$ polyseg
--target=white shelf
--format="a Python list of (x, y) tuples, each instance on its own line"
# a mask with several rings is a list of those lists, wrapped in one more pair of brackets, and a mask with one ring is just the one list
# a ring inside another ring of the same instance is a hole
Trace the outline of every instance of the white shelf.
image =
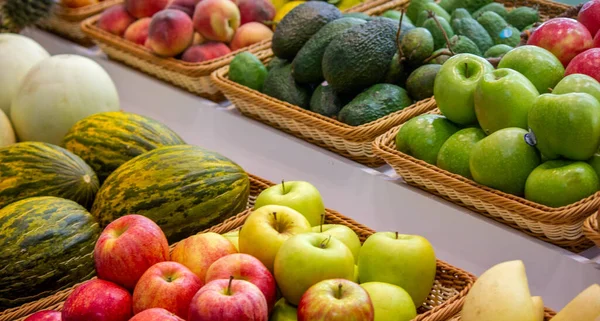
[(492, 265), (506, 260), (521, 259), (526, 263), (532, 294), (542, 295), (547, 306), (558, 310), (582, 290), (591, 284), (600, 282), (600, 251), (596, 248), (577, 255), (530, 237), (522, 233), (405, 184), (395, 177), (389, 167), (373, 170), (250, 119), (241, 116), (235, 108), (216, 104), (178, 89), (121, 64), (110, 61), (96, 49), (88, 50), (41, 31), (29, 30), (24, 33), (42, 44), (51, 54), (72, 53), (89, 56), (99, 62), (110, 74), (118, 87), (123, 109), (158, 119), (180, 134), (187, 142), (217, 151), (234, 160), (250, 172), (273, 181), (290, 180), (303, 180), (311, 182), (321, 191), (327, 207), (334, 209), (376, 230), (388, 230), (411, 234), (419, 234), (428, 238), (434, 246), (438, 257), (454, 265), (478, 275)]

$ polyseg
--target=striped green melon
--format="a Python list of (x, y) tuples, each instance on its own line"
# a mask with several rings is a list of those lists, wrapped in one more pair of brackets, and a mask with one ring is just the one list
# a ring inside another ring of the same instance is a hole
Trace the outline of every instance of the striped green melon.
[(21, 142), (0, 149), (0, 208), (19, 200), (36, 196), (55, 196), (73, 200), (87, 208), (91, 207), (96, 193), (99, 187), (98, 178), (92, 169), (79, 157), (66, 149), (48, 143), (38, 142)]
[(0, 310), (13, 307), (48, 296), (58, 291), (72, 286), (77, 283), (90, 278), (94, 275), (93, 249), (101, 230), (94, 218), (86, 209), (71, 200), (55, 197), (32, 197), (11, 204), (0, 210)]
[(98, 218), (101, 225), (105, 226), (117, 218), (129, 214), (140, 214), (154, 220), (162, 229), (170, 242), (178, 241), (218, 223), (246, 209), (249, 193), (249, 177), (242, 168), (222, 155), (191, 145), (179, 145), (158, 148), (141, 155), (125, 163), (110, 175), (99, 190), (91, 214)]
[(79, 121), (71, 128), (63, 140), (62, 145), (80, 157), (93, 168), (102, 182), (115, 170), (122, 164), (139, 155), (162, 146), (186, 144), (179, 136), (166, 126), (157, 121), (140, 115), (123, 112), (105, 112), (90, 116)]

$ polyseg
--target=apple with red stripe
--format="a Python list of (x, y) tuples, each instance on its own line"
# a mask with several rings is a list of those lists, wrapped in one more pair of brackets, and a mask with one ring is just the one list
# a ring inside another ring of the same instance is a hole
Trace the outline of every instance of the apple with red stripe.
[(132, 318), (128, 321), (185, 321), (185, 320), (170, 312), (165, 309), (159, 308), (152, 308), (143, 311), (137, 314)]
[(67, 299), (64, 304), (62, 312), (62, 321), (128, 321), (132, 315), (132, 298), (129, 292), (125, 289), (111, 282), (98, 279), (94, 279), (77, 286)]
[(61, 316), (61, 312), (50, 310), (43, 310), (45, 311), (40, 311), (33, 314), (26, 318), (24, 321), (60, 321), (62, 320)]
[(298, 321), (374, 321), (374, 308), (368, 293), (359, 285), (351, 281), (344, 279), (332, 279), (319, 282), (308, 289), (303, 295), (298, 306)]

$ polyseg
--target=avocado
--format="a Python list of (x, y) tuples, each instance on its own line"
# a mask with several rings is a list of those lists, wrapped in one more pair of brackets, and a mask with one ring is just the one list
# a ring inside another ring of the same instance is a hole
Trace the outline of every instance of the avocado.
[(406, 89), (410, 97), (411, 97), (415, 100), (421, 100), (432, 97), (433, 95), (434, 82), (437, 74), (441, 68), (441, 64), (427, 64), (418, 68), (411, 73), (406, 82)]
[(470, 53), (478, 56), (482, 56), (481, 52), (477, 46), (472, 40), (465, 36), (455, 35), (450, 40), (451, 48), (455, 54), (462, 53)]
[(325, 2), (317, 1), (308, 1), (299, 5), (286, 14), (282, 20), (278, 23), (272, 38), (272, 50), (275, 56), (285, 59), (292, 59), (307, 41), (325, 25), (329, 22), (342, 17), (340, 10), (335, 6)]
[(416, 26), (421, 27), (425, 21), (429, 18), (430, 14), (429, 12), (431, 12), (437, 16), (438, 17), (442, 17), (447, 20), (450, 20), (450, 14), (448, 13), (442, 8), (437, 4), (433, 2), (432, 2), (425, 4), (423, 11), (418, 15), (418, 20), (417, 18)]
[(432, 35), (427, 29), (419, 27), (406, 32), (400, 44), (404, 57), (409, 65), (419, 65), (434, 52), (434, 43)]
[(262, 91), (264, 81), (268, 73), (266, 68), (260, 60), (250, 52), (243, 52), (238, 54), (237, 54), (231, 62), (229, 68), (229, 79), (242, 85), (258, 91)]
[[(402, 14), (400, 11), (394, 10), (387, 10), (380, 16), (383, 17), (384, 17), (392, 19), (396, 21), (399, 21)], [(405, 15), (403, 18), (403, 23), (408, 23), (412, 25), (414, 25), (414, 24), (406, 14)]]
[(383, 82), (397, 85), (403, 87), (406, 81), (407, 76), (407, 69), (403, 61), (400, 61), (400, 57), (397, 51), (393, 57), (390, 62), (390, 66), (384, 78)]
[(365, 20), (354, 18), (340, 18), (329, 23), (323, 27), (312, 37), (306, 43), (298, 53), (292, 63), (292, 67), (294, 78), (300, 83), (320, 83), (323, 79), (323, 73), (321, 64), (324, 52), (331, 41), (346, 30), (354, 26), (366, 23)]
[(518, 7), (508, 12), (506, 16), (506, 20), (509, 24), (518, 29), (521, 30), (527, 26), (534, 23), (539, 21), (540, 18), (538, 10), (528, 7)]
[(451, 20), (451, 25), (456, 35), (462, 35), (467, 37), (475, 43), (479, 49), (480, 52), (484, 52), (492, 46), (495, 45), (491, 37), (488, 33), (475, 19), (471, 18), (459, 18)]
[(480, 17), (476, 20), (481, 24), (491, 37), (495, 44), (505, 44), (514, 47), (519, 44), (521, 39), (519, 30), (509, 25), (501, 16), (496, 13), (492, 11), (487, 11), (480, 15)]
[(310, 102), (310, 110), (324, 116), (331, 117), (336, 117), (341, 109), (345, 104), (344, 100), (336, 93), (333, 90), (326, 82), (324, 82), (316, 88), (312, 95)]
[(288, 62), (287, 60), (279, 58), (280, 57), (273, 56), (273, 57), (269, 62), (266, 67), (267, 69), (267, 71), (269, 71), (274, 68), (279, 67), (285, 66)]
[(501, 16), (501, 17), (505, 18), (507, 14), (507, 10), (506, 9), (502, 3), (494, 2), (484, 6), (477, 10), (477, 11), (473, 12), (472, 17), (475, 19), (479, 18), (479, 16), (485, 12), (490, 11), (494, 12)]
[(377, 84), (372, 86), (358, 95), (349, 103), (343, 107), (339, 113), (339, 120), (349, 125), (357, 126), (374, 121), (389, 114), (403, 109), (411, 105), (412, 101), (405, 89), (395, 85), (389, 84)]
[(311, 92), (310, 88), (297, 83), (292, 76), (292, 67), (291, 63), (288, 63), (283, 66), (276, 67), (270, 70), (264, 82), (263, 89), (263, 93), (274, 98), (278, 99), (303, 108), (308, 109), (310, 104)]
[(424, 10), (424, 6), (428, 3), (433, 2), (433, 0), (411, 0), (409, 4), (406, 11), (406, 15), (410, 18), (411, 21), (416, 22), (419, 14)]
[[(443, 33), (439, 28), (437, 24), (433, 18), (429, 18), (423, 23), (423, 27), (430, 31), (434, 41), (434, 49), (445, 48), (447, 44)], [(451, 27), (448, 21), (441, 17), (436, 17), (438, 21), (446, 33), (449, 40), (453, 35), (454, 37), (454, 32)]]
[(471, 14), (465, 9), (463, 8), (457, 8), (454, 12), (452, 12), (451, 18), (450, 22), (451, 21), (455, 19), (470, 18), (472, 18)]
[(387, 72), (392, 58), (397, 50), (395, 38), (399, 26), (391, 19), (377, 17), (363, 24), (358, 25), (346, 30), (328, 45), (323, 56), (322, 64), (323, 74), (326, 80), (335, 91), (342, 94), (360, 91), (381, 81)]
[(476, 11), (484, 6), (493, 2), (493, 0), (443, 0), (438, 4), (448, 12), (451, 13), (459, 8), (465, 8), (468, 12), (472, 13)]
[(484, 58), (489, 58), (500, 57), (507, 53), (509, 51), (513, 49), (513, 47), (503, 44), (499, 44), (493, 46), (487, 50), (484, 54)]
[(441, 65), (451, 57), (452, 56), (448, 53), (449, 54), (442, 54), (440, 55), (437, 54), (441, 52), (446, 52), (449, 50), (446, 48), (442, 48), (437, 50), (432, 53), (432, 56), (437, 55), (438, 55), (437, 57), (429, 61), (428, 64), (439, 64)]
[(370, 20), (371, 17), (368, 15), (364, 13), (360, 12), (354, 12), (350, 13), (344, 13), (342, 14), (343, 18), (354, 18), (361, 19), (366, 21)]

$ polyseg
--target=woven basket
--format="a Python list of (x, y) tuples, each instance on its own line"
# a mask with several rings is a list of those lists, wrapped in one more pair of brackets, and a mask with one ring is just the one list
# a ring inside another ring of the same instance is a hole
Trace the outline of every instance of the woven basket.
[[(592, 245), (590, 241), (584, 237), (582, 228), (585, 219), (600, 207), (600, 192), (570, 205), (557, 208), (550, 207), (543, 205), (481, 185), (471, 180), (444, 170), (396, 150), (395, 137), (402, 125), (398, 125), (376, 139), (373, 145), (375, 153), (393, 167), (397, 174), (410, 184), (442, 197), (452, 202), (482, 214), (545, 241), (575, 252), (579, 252), (588, 248)], [(440, 113), (437, 108), (429, 113)]]
[(83, 32), (80, 26), (82, 21), (94, 15), (98, 14), (112, 6), (123, 2), (123, 0), (105, 0), (96, 4), (78, 8), (71, 8), (65, 7), (59, 4), (55, 5), (53, 12), (50, 17), (44, 20), (38, 24), (39, 27), (61, 36), (84, 46), (90, 46), (94, 44)]
[[(548, 308), (545, 308), (545, 310), (544, 321), (550, 321), (552, 317), (556, 316), (556, 312)], [(461, 318), (460, 313), (447, 320), (443, 320), (446, 321), (461, 321)], [(575, 321), (577, 320), (572, 320)]]
[(600, 210), (595, 214), (597, 215), (592, 215), (588, 217), (584, 223), (583, 230), (585, 236), (596, 244), (596, 246), (600, 247)]
[(96, 24), (101, 15), (97, 15), (84, 20), (81, 24), (82, 31), (94, 41), (110, 58), (124, 63), (167, 82), (200, 96), (217, 102), (222, 101), (224, 97), (210, 79), (210, 74), (219, 68), (228, 65), (237, 53), (244, 51), (249, 51), (255, 53), (270, 47), (270, 40), (266, 40), (248, 47), (243, 48), (221, 57), (200, 63), (192, 63), (172, 58), (162, 58), (155, 55), (145, 47), (131, 42), (98, 28)]

